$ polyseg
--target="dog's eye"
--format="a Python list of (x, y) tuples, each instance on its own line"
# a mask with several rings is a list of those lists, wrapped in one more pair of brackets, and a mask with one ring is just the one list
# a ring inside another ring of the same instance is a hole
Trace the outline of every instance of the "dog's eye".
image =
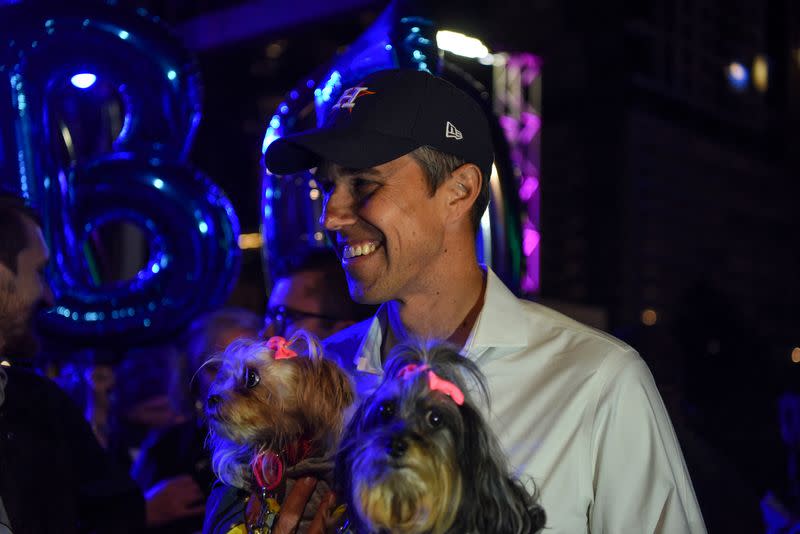
[(260, 381), (260, 377), (258, 373), (255, 369), (248, 369), (246, 373), (246, 380), (245, 384), (248, 389), (254, 388)]
[(393, 402), (389, 401), (385, 401), (379, 405), (378, 410), (380, 416), (384, 421), (389, 420), (393, 418), (395, 414), (395, 406)]
[(427, 422), (432, 428), (436, 428), (440, 427), (443, 423), (443, 418), (442, 413), (435, 409), (432, 409), (427, 412), (426, 417)]

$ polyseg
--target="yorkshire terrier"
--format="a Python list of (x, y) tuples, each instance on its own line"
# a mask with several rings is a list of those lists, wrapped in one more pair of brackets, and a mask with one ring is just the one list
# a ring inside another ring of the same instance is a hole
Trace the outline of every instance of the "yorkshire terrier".
[(467, 393), (467, 378), (489, 404), (484, 377), (474, 364), (448, 345), (438, 344), (426, 348), (414, 345), (400, 345), (393, 350), (384, 368), (384, 381), (357, 410), (347, 426), (336, 460), (335, 479), (339, 496), (346, 501), (351, 531), (360, 534), (531, 534), (539, 531), (545, 524), (545, 513), (521, 482), (511, 477), (500, 445)]
[[(307, 530), (320, 503), (332, 484), (333, 461), (344, 425), (344, 414), (354, 401), (354, 392), (349, 377), (336, 363), (322, 356), (319, 344), (310, 334), (300, 332), (287, 341), (276, 336), (266, 342), (242, 339), (231, 344), (220, 357), (210, 360), (220, 365), (217, 376), (210, 387), (206, 404), (213, 471), (222, 482), (250, 492), (242, 525), (250, 533), (268, 534), (272, 528), (284, 498), (297, 478), (307, 476), (315, 476), (319, 481), (297, 531), (301, 533)], [(298, 339), (304, 339), (307, 347), (306, 353), (299, 353), (292, 349)]]

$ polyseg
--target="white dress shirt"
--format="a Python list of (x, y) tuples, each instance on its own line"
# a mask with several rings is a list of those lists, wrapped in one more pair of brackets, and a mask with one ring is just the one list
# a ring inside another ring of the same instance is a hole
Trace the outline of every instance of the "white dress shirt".
[[(484, 414), (500, 441), (517, 476), (534, 481), (547, 516), (546, 534), (591, 534), (706, 533), (704, 523), (674, 430), (647, 366), (635, 350), (611, 336), (581, 324), (546, 307), (516, 298), (489, 268), (484, 306), (462, 353), (477, 363), (487, 380), (491, 399), (491, 408), (484, 407)], [(376, 387), (381, 377), (381, 345), (387, 326), (386, 308), (382, 307), (374, 317), (330, 337), (325, 343), (328, 355), (336, 358), (353, 376), (360, 394), (366, 395)]]

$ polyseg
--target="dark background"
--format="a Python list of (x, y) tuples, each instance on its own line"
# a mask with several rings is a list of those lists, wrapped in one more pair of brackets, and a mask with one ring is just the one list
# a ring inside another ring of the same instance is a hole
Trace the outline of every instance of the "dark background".
[[(789, 0), (652, 0), (596, 2), (569, 0), (511, 0), (490, 2), (444, 1), (425, 3), (442, 26), (478, 37), (493, 51), (529, 51), (543, 58), (542, 135), (541, 293), (533, 297), (602, 311), (607, 329), (637, 347), (653, 371), (675, 422), (706, 515), (714, 514), (710, 494), (738, 493), (748, 507), (741, 515), (757, 513), (757, 498), (783, 481), (784, 455), (777, 427), (775, 398), (788, 387), (797, 390), (799, 364), (791, 362), (792, 349), (800, 345), (800, 249), (797, 236), (800, 229), (800, 149), (800, 3)], [(267, 121), (286, 92), (300, 79), (355, 39), (381, 11), (386, 2), (353, 1), (330, 4), (316, 0), (239, 2), (173, 0), (130, 3), (146, 7), (173, 27), (198, 56), (205, 85), (204, 113), (192, 160), (225, 189), (237, 209), (244, 233), (259, 231), (260, 149)], [(259, 252), (245, 250), (242, 278), (231, 300), (262, 312), (265, 298)], [(751, 82), (741, 90), (730, 86), (725, 69), (735, 60), (751, 69)], [(763, 92), (752, 84), (752, 63), (761, 54), (769, 65), (768, 87)], [(275, 17), (241, 18), (247, 6), (260, 6)], [(657, 311), (657, 323), (646, 327), (641, 320), (645, 308)]]

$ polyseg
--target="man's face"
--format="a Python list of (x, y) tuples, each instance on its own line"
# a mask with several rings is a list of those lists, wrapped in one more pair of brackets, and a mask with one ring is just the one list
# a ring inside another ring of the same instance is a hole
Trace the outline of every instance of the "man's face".
[(324, 275), (321, 271), (302, 271), (287, 277), (277, 279), (271, 292), (268, 303), (268, 310), (276, 310), (283, 305), (286, 309), (283, 325), (274, 325), (275, 330), (269, 334), (277, 334), (289, 338), (299, 329), (304, 329), (321, 338), (326, 337), (332, 333), (330, 322), (307, 314), (324, 315), (322, 299), (322, 294), (326, 291)]
[(27, 236), (27, 247), (17, 255), (17, 270), (16, 274), (7, 266), (0, 264), (0, 333), (5, 342), (4, 353), (14, 357), (33, 356), (38, 346), (33, 330), (33, 321), (36, 311), (42, 307), (51, 307), (53, 303), (53, 295), (44, 275), (44, 269), (49, 258), (49, 253), (40, 229), (36, 223), (27, 216), (23, 216)]
[(428, 265), (442, 253), (444, 236), (443, 191), (442, 186), (431, 196), (423, 170), (411, 156), (405, 156), (364, 171), (351, 171), (335, 165), (323, 165), (319, 178), (325, 194), (322, 222), (340, 258), (346, 273), (351, 296), (358, 302), (374, 304), (396, 299), (406, 300), (420, 294), (429, 294), (433, 285), (428, 274)]

